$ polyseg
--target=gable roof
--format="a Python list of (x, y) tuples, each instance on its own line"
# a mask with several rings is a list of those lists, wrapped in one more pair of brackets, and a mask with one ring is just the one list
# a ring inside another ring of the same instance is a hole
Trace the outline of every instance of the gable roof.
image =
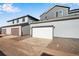
[(60, 7), (67, 8), (71, 8), (69, 7), (60, 5), (56, 5), (52, 8), (56, 7)]
[(55, 5), (55, 6), (51, 8), (46, 12), (45, 12), (41, 15), (39, 16), (41, 16), (46, 13), (47, 13), (54, 8), (57, 7), (67, 8), (70, 9), (70, 7), (58, 5)]
[(7, 21), (8, 22), (16, 20), (22, 18), (27, 17), (31, 18), (36, 21), (40, 20), (34, 17), (29, 15), (24, 15), (26, 16), (22, 16), (11, 20)]

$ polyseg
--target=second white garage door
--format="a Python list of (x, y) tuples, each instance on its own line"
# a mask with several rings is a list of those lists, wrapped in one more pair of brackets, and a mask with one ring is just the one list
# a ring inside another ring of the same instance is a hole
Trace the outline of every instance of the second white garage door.
[(33, 27), (32, 30), (32, 37), (40, 38), (49, 39), (53, 39), (53, 26), (40, 26), (36, 27)]

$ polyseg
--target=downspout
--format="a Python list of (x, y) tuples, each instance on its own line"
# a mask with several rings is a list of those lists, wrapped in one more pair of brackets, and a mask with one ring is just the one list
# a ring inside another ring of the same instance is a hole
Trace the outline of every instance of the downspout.
[(55, 26), (53, 26), (52, 29), (53, 30), (52, 33), (53, 41), (54, 39), (54, 30)]

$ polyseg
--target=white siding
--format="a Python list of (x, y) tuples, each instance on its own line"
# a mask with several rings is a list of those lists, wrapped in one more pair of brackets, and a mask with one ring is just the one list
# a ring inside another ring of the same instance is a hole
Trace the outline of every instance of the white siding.
[(25, 17), (25, 22), (28, 22), (29, 18), (27, 17)]
[(41, 23), (35, 24), (31, 24), (31, 27), (36, 26), (50, 25), (51, 25), (55, 26), (54, 31), (54, 36), (56, 37), (60, 37), (73, 38), (79, 38), (79, 19), (73, 19), (75, 20), (71, 20), (61, 21), (51, 22)]
[(19, 19), (19, 23), (22, 23), (22, 19), (23, 18)]
[(8, 27), (6, 30), (6, 34), (10, 35), (11, 33), (11, 28)]
[(19, 23), (25, 23), (28, 22), (29, 18), (28, 20), (28, 17), (25, 17), (25, 21), (23, 22), (23, 20), (22, 22), (23, 18), (19, 19)]
[(14, 20), (14, 24), (17, 24), (17, 20)]
[(12, 25), (13, 24), (12, 20), (11, 22), (8, 22), (8, 25)]

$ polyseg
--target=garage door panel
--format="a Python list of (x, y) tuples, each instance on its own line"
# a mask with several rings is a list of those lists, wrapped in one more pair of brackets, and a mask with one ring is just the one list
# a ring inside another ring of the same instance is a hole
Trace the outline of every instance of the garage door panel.
[(6, 29), (2, 29), (2, 34), (6, 34)]
[(14, 35), (19, 35), (19, 28), (11, 28), (11, 34)]
[(53, 37), (53, 28), (51, 27), (42, 27), (38, 28), (34, 28), (32, 29), (33, 33), (32, 32), (33, 37), (42, 38), (48, 39), (52, 39)]

